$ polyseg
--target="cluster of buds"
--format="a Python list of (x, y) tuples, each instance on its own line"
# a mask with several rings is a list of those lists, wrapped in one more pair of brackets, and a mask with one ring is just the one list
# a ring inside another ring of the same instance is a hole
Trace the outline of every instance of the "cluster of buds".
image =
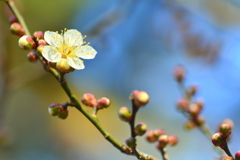
[(184, 125), (186, 129), (192, 129), (196, 127), (198, 127), (204, 124), (205, 120), (205, 118), (200, 114), (203, 108), (204, 102), (201, 100), (192, 101), (193, 96), (197, 93), (198, 89), (198, 86), (196, 85), (192, 85), (189, 87), (185, 89), (184, 86), (183, 81), (185, 77), (185, 68), (181, 65), (179, 65), (174, 68), (174, 76), (176, 80), (179, 84), (184, 90), (184, 97), (179, 99), (177, 102), (177, 109), (181, 111), (181, 112), (190, 116), (187, 117), (189, 117), (188, 121)]
[(34, 48), (34, 51), (29, 52), (27, 55), (27, 59), (31, 62), (36, 62), (38, 59), (37, 52), (40, 54), (42, 52), (44, 44), (45, 45), (47, 45), (46, 41), (44, 40), (44, 36), (43, 32), (39, 31), (34, 32), (32, 36), (30, 36), (26, 35), (26, 34), (22, 25), (21, 25), (16, 17), (17, 16), (12, 15), (11, 17), (10, 15), (9, 22), (11, 23), (10, 28), (10, 32), (14, 35), (19, 36), (20, 38), (18, 42), (18, 44), (21, 49), (28, 50), (33, 50)]
[(146, 140), (151, 143), (156, 142), (157, 142), (157, 148), (160, 150), (164, 148), (168, 145), (171, 146), (175, 146), (178, 142), (178, 138), (176, 136), (172, 135), (166, 135), (164, 131), (165, 130), (159, 129), (155, 129), (157, 130), (149, 130), (146, 135)]
[(187, 98), (180, 98), (177, 102), (177, 107), (180, 111), (188, 114), (189, 115), (189, 119), (188, 120), (185, 124), (185, 128), (190, 130), (200, 126), (205, 123), (205, 118), (200, 114), (203, 108), (204, 102), (200, 100), (196, 100), (196, 101), (191, 103)]
[(140, 123), (135, 126), (134, 122), (134, 118), (136, 117), (137, 112), (141, 107), (146, 105), (149, 101), (149, 97), (148, 93), (144, 91), (134, 90), (131, 94), (129, 98), (132, 102), (132, 111), (131, 111), (126, 107), (122, 107), (120, 108), (118, 113), (119, 117), (122, 121), (128, 122), (130, 126), (132, 135), (126, 141), (127, 146), (128, 146), (131, 148), (135, 148), (136, 146), (136, 136), (142, 136), (146, 133), (147, 129), (147, 125), (144, 123)]
[(233, 122), (231, 120), (227, 119), (223, 121), (222, 121), (218, 127), (218, 132), (213, 135), (212, 138), (212, 144), (213, 142), (214, 146), (218, 146), (223, 149), (225, 148), (227, 144), (226, 143), (232, 131), (233, 127)]
[(232, 130), (234, 126), (234, 125), (233, 121), (229, 119), (226, 119), (222, 121), (218, 127), (218, 132), (213, 135), (212, 138), (212, 142), (214, 146), (219, 147), (225, 151), (228, 155), (221, 158), (221, 160), (236, 160), (240, 160), (240, 151), (236, 152), (235, 155), (235, 159), (232, 156), (228, 148), (228, 141), (231, 134)]
[(67, 108), (67, 106), (57, 103), (53, 103), (48, 107), (48, 111), (50, 115), (55, 116), (56, 116), (61, 119), (66, 119), (68, 117), (69, 111)]
[(13, 35), (20, 36), (20, 37), (24, 35), (25, 33), (25, 32), (22, 26), (18, 21), (18, 20), (15, 15), (11, 15), (9, 18), (9, 23), (11, 24), (10, 27), (10, 31)]
[[(149, 102), (149, 98), (150, 98), (147, 92), (144, 91), (134, 90), (131, 94), (129, 98), (133, 103), (132, 102), (133, 106), (133, 109), (137, 110), (141, 107), (145, 105)], [(132, 113), (126, 106), (120, 108), (118, 113), (119, 117), (122, 121), (129, 122), (132, 120)]]
[(86, 93), (82, 96), (81, 101), (84, 105), (92, 108), (96, 108), (97, 110), (107, 108), (109, 107), (111, 103), (109, 99), (105, 97), (99, 98), (101, 99), (96, 99), (94, 95), (90, 93)]

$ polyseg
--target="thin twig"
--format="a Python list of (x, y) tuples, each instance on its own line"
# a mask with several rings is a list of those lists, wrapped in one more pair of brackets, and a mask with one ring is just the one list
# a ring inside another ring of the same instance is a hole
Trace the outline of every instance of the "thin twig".
[[(131, 132), (131, 137), (135, 139), (136, 141), (136, 134), (134, 130), (135, 126), (135, 119), (138, 109), (135, 105), (133, 99), (132, 101), (132, 117), (129, 123)], [(138, 152), (136, 148), (136, 146), (132, 147), (132, 148), (134, 156), (135, 154), (138, 159), (139, 159), (141, 158), (139, 153)]]

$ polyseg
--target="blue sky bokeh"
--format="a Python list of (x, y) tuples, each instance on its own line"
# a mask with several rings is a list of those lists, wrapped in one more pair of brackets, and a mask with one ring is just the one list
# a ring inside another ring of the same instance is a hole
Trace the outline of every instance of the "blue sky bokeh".
[[(231, 118), (237, 123), (239, 119), (238, 113), (240, 104), (239, 82), (240, 78), (239, 73), (240, 66), (239, 59), (239, 43), (240, 39), (239, 28), (239, 22), (233, 19), (239, 20), (239, 16), (232, 15), (230, 14), (239, 13), (239, 6), (232, 1), (227, 2), (223, 1), (218, 2), (214, 1), (209, 2), (203, 1), (161, 1), (157, 0), (121, 1), (106, 1), (102, 0), (101, 2), (92, 1), (78, 12), (75, 16), (72, 22), (72, 27), (77, 29), (90, 36), (87, 38), (99, 53), (94, 60), (86, 62), (86, 70), (82, 71), (89, 75), (91, 82), (108, 88), (121, 98), (135, 89), (144, 90), (150, 93), (151, 99), (150, 105), (152, 109), (145, 109), (141, 116), (146, 116), (154, 122), (158, 120), (166, 122), (163, 127), (172, 129), (171, 125), (181, 125), (185, 122), (181, 114), (176, 111), (175, 106), (175, 102), (177, 98), (182, 97), (172, 76), (172, 70), (176, 64), (183, 64), (187, 69), (186, 85), (196, 84), (200, 87), (197, 96), (203, 99), (205, 103), (203, 114), (206, 118), (209, 125), (215, 131), (219, 122), (226, 118)], [(172, 159), (196, 160), (205, 159), (213, 159), (214, 151), (209, 151), (211, 143), (203, 136), (195, 132), (191, 134), (187, 133), (188, 139), (194, 143), (179, 149), (181, 153), (176, 154), (172, 154), (170, 149), (169, 154)], [(235, 153), (239, 148), (238, 143), (236, 138), (233, 134), (233, 139), (229, 146)], [(76, 83), (89, 81), (89, 79), (83, 79), (79, 73), (73, 76)], [(225, 12), (226, 16), (221, 21), (221, 16), (215, 16), (219, 12)], [(174, 134), (180, 134), (180, 144), (181, 139), (184, 135), (183, 131), (175, 131)], [(236, 123), (236, 127), (233, 133), (238, 132), (239, 128)], [(221, 6), (227, 10), (221, 11)], [(197, 143), (197, 137), (202, 140)], [(214, 3), (219, 6), (214, 7)]]

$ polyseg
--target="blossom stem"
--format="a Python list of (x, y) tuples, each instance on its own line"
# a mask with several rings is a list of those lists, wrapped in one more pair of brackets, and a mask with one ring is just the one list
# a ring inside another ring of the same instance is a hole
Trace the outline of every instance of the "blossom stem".
[(226, 138), (222, 139), (224, 140), (224, 147), (222, 148), (228, 156), (233, 157), (228, 147), (228, 144)]
[[(138, 109), (135, 105), (133, 99), (132, 101), (132, 117), (129, 123), (131, 132), (131, 137), (135, 139), (136, 139), (136, 134), (134, 130), (135, 124), (135, 119)], [(140, 156), (137, 150), (136, 151), (136, 146), (134, 146), (133, 148), (132, 146), (133, 153), (133, 155), (134, 153), (139, 160)]]
[[(72, 92), (69, 87), (66, 81), (67, 80), (65, 80), (60, 83), (60, 84), (63, 89), (66, 93), (71, 101), (74, 105), (73, 106), (85, 116), (99, 131), (104, 137), (105, 139), (111, 143), (111, 144), (122, 152), (129, 155), (135, 155), (133, 152), (133, 150), (120, 142), (107, 132), (105, 129), (96, 117), (89, 113), (86, 109), (82, 107), (77, 98)], [(139, 157), (140, 157), (144, 160), (158, 160), (145, 154), (139, 152)], [(56, 75), (54, 74), (53, 74), (54, 76)]]
[[(39, 54), (41, 64), (43, 65), (45, 70), (51, 73), (58, 81), (65, 92), (68, 96), (71, 101), (65, 104), (73, 106), (85, 116), (99, 131), (105, 138), (107, 140), (115, 147), (121, 151), (122, 152), (128, 155), (135, 155), (133, 152), (133, 150), (120, 142), (106, 131), (105, 129), (97, 118), (97, 117), (90, 114), (86, 109), (81, 106), (76, 96), (73, 94), (66, 81), (64, 78), (64, 74), (59, 73), (57, 70), (51, 67), (46, 65), (44, 60), (42, 60), (42, 58)], [(17, 18), (24, 29), (26, 35), (31, 37), (31, 35), (23, 18), (19, 12), (17, 8), (12, 0), (4, 0), (12, 12)], [(157, 159), (141, 152), (139, 152), (137, 153), (141, 156), (140, 160), (157, 160)]]
[(16, 6), (15, 7), (15, 3), (11, 0), (5, 0), (6, 3), (9, 8), (16, 17), (17, 18), (19, 22), (22, 26), (24, 30), (26, 35), (30, 37), (31, 37), (31, 35), (27, 26), (24, 20), (24, 19), (19, 12)]

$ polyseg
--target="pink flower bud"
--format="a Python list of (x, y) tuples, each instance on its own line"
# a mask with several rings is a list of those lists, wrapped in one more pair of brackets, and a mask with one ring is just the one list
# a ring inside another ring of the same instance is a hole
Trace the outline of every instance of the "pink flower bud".
[(138, 108), (147, 104), (149, 100), (149, 96), (147, 92), (143, 91), (134, 90), (130, 96), (130, 99), (133, 100), (134, 105)]
[(192, 85), (188, 88), (187, 93), (188, 93), (192, 96), (194, 96), (198, 90), (198, 86), (196, 85)]
[(25, 35), (21, 37), (18, 42), (19, 46), (21, 49), (30, 50), (36, 47), (36, 45), (32, 38)]
[(236, 152), (235, 156), (235, 160), (240, 160), (240, 151)]
[(103, 98), (98, 99), (97, 104), (97, 108), (99, 109), (108, 108), (109, 107), (111, 103), (109, 99), (105, 97), (101, 97)]
[(222, 137), (220, 133), (218, 132), (219, 133), (215, 133), (212, 137), (212, 142), (214, 145), (215, 146), (222, 146), (224, 142)]
[(38, 39), (38, 45), (44, 45), (42, 46), (47, 45), (47, 43), (44, 39), (40, 39), (39, 41)]
[(131, 148), (136, 147), (136, 139), (132, 137), (130, 137), (125, 141), (127, 145), (127, 146)]
[(196, 125), (193, 121), (189, 120), (186, 122), (185, 121), (184, 128), (188, 130), (192, 130), (192, 129), (196, 128)]
[(221, 125), (224, 124), (229, 124), (233, 130), (234, 126), (234, 122), (230, 119), (225, 119), (219, 124), (218, 128), (218, 132), (219, 130)]
[(162, 129), (155, 129), (154, 131), (154, 135), (157, 137), (164, 135), (165, 135), (165, 131)]
[(141, 123), (137, 124), (137, 125), (134, 129), (135, 134), (141, 136), (145, 134), (147, 130), (147, 125), (144, 123)]
[(23, 36), (25, 33), (23, 27), (21, 26), (22, 25), (16, 22), (14, 23), (12, 23), (10, 27), (10, 32), (15, 35), (19, 36)]
[(68, 109), (62, 109), (58, 115), (58, 118), (62, 119), (66, 119), (67, 118), (69, 113)]
[(177, 82), (179, 82), (179, 83), (183, 81), (185, 74), (185, 68), (181, 65), (179, 65), (175, 67), (174, 70), (173, 74)]
[(159, 138), (155, 136), (154, 131), (155, 130), (149, 130), (146, 135), (146, 140), (149, 142), (156, 142), (158, 139)]
[(195, 102), (199, 107), (200, 110), (202, 110), (204, 105), (204, 101), (200, 99), (196, 100)]
[(167, 135), (164, 135), (160, 136), (158, 140), (158, 145), (159, 143), (158, 147), (162, 148), (166, 147), (166, 146), (168, 143), (168, 136)]
[(84, 105), (85, 105), (89, 107), (95, 107), (97, 105), (97, 101), (94, 95), (90, 93), (86, 93), (82, 96), (81, 101)]
[(157, 129), (155, 130), (149, 130), (147, 133), (146, 138), (148, 142), (156, 142), (160, 136), (166, 134), (163, 132), (165, 131), (161, 129)]
[(191, 106), (188, 107), (188, 112), (192, 117), (196, 117), (201, 111), (201, 108), (199, 107), (200, 106), (195, 103), (193, 103), (189, 105)]
[(202, 125), (205, 123), (205, 117), (201, 115), (198, 115), (196, 119), (196, 121), (200, 127)]
[(171, 146), (175, 146), (178, 142), (178, 138), (177, 137), (173, 135), (169, 135), (168, 138), (168, 144)]
[(48, 107), (48, 111), (50, 115), (55, 116), (59, 115), (59, 114), (61, 111), (62, 109), (63, 111), (62, 106), (62, 105), (58, 103), (53, 103)]
[(37, 40), (45, 38), (44, 37), (44, 35), (42, 31), (35, 31), (33, 34), (33, 35)]
[(184, 98), (180, 98), (177, 102), (177, 107), (181, 110), (187, 110), (189, 106), (189, 101), (188, 100)]
[(30, 51), (27, 55), (27, 57), (28, 61), (33, 62), (37, 62), (38, 58), (35, 52), (33, 50), (31, 53)]
[(15, 15), (11, 15), (8, 20), (10, 24), (15, 23), (13, 22), (18, 22), (18, 20), (16, 16)]
[(44, 46), (45, 45), (40, 45), (37, 47), (37, 51), (41, 54), (43, 50)]
[(119, 117), (122, 121), (129, 122), (131, 121), (132, 115), (131, 111), (126, 107), (122, 107), (120, 108), (118, 113)]
[(226, 138), (227, 137), (231, 134), (232, 128), (229, 124), (225, 123), (223, 124), (221, 124), (219, 128), (219, 132), (221, 135), (221, 136)]

